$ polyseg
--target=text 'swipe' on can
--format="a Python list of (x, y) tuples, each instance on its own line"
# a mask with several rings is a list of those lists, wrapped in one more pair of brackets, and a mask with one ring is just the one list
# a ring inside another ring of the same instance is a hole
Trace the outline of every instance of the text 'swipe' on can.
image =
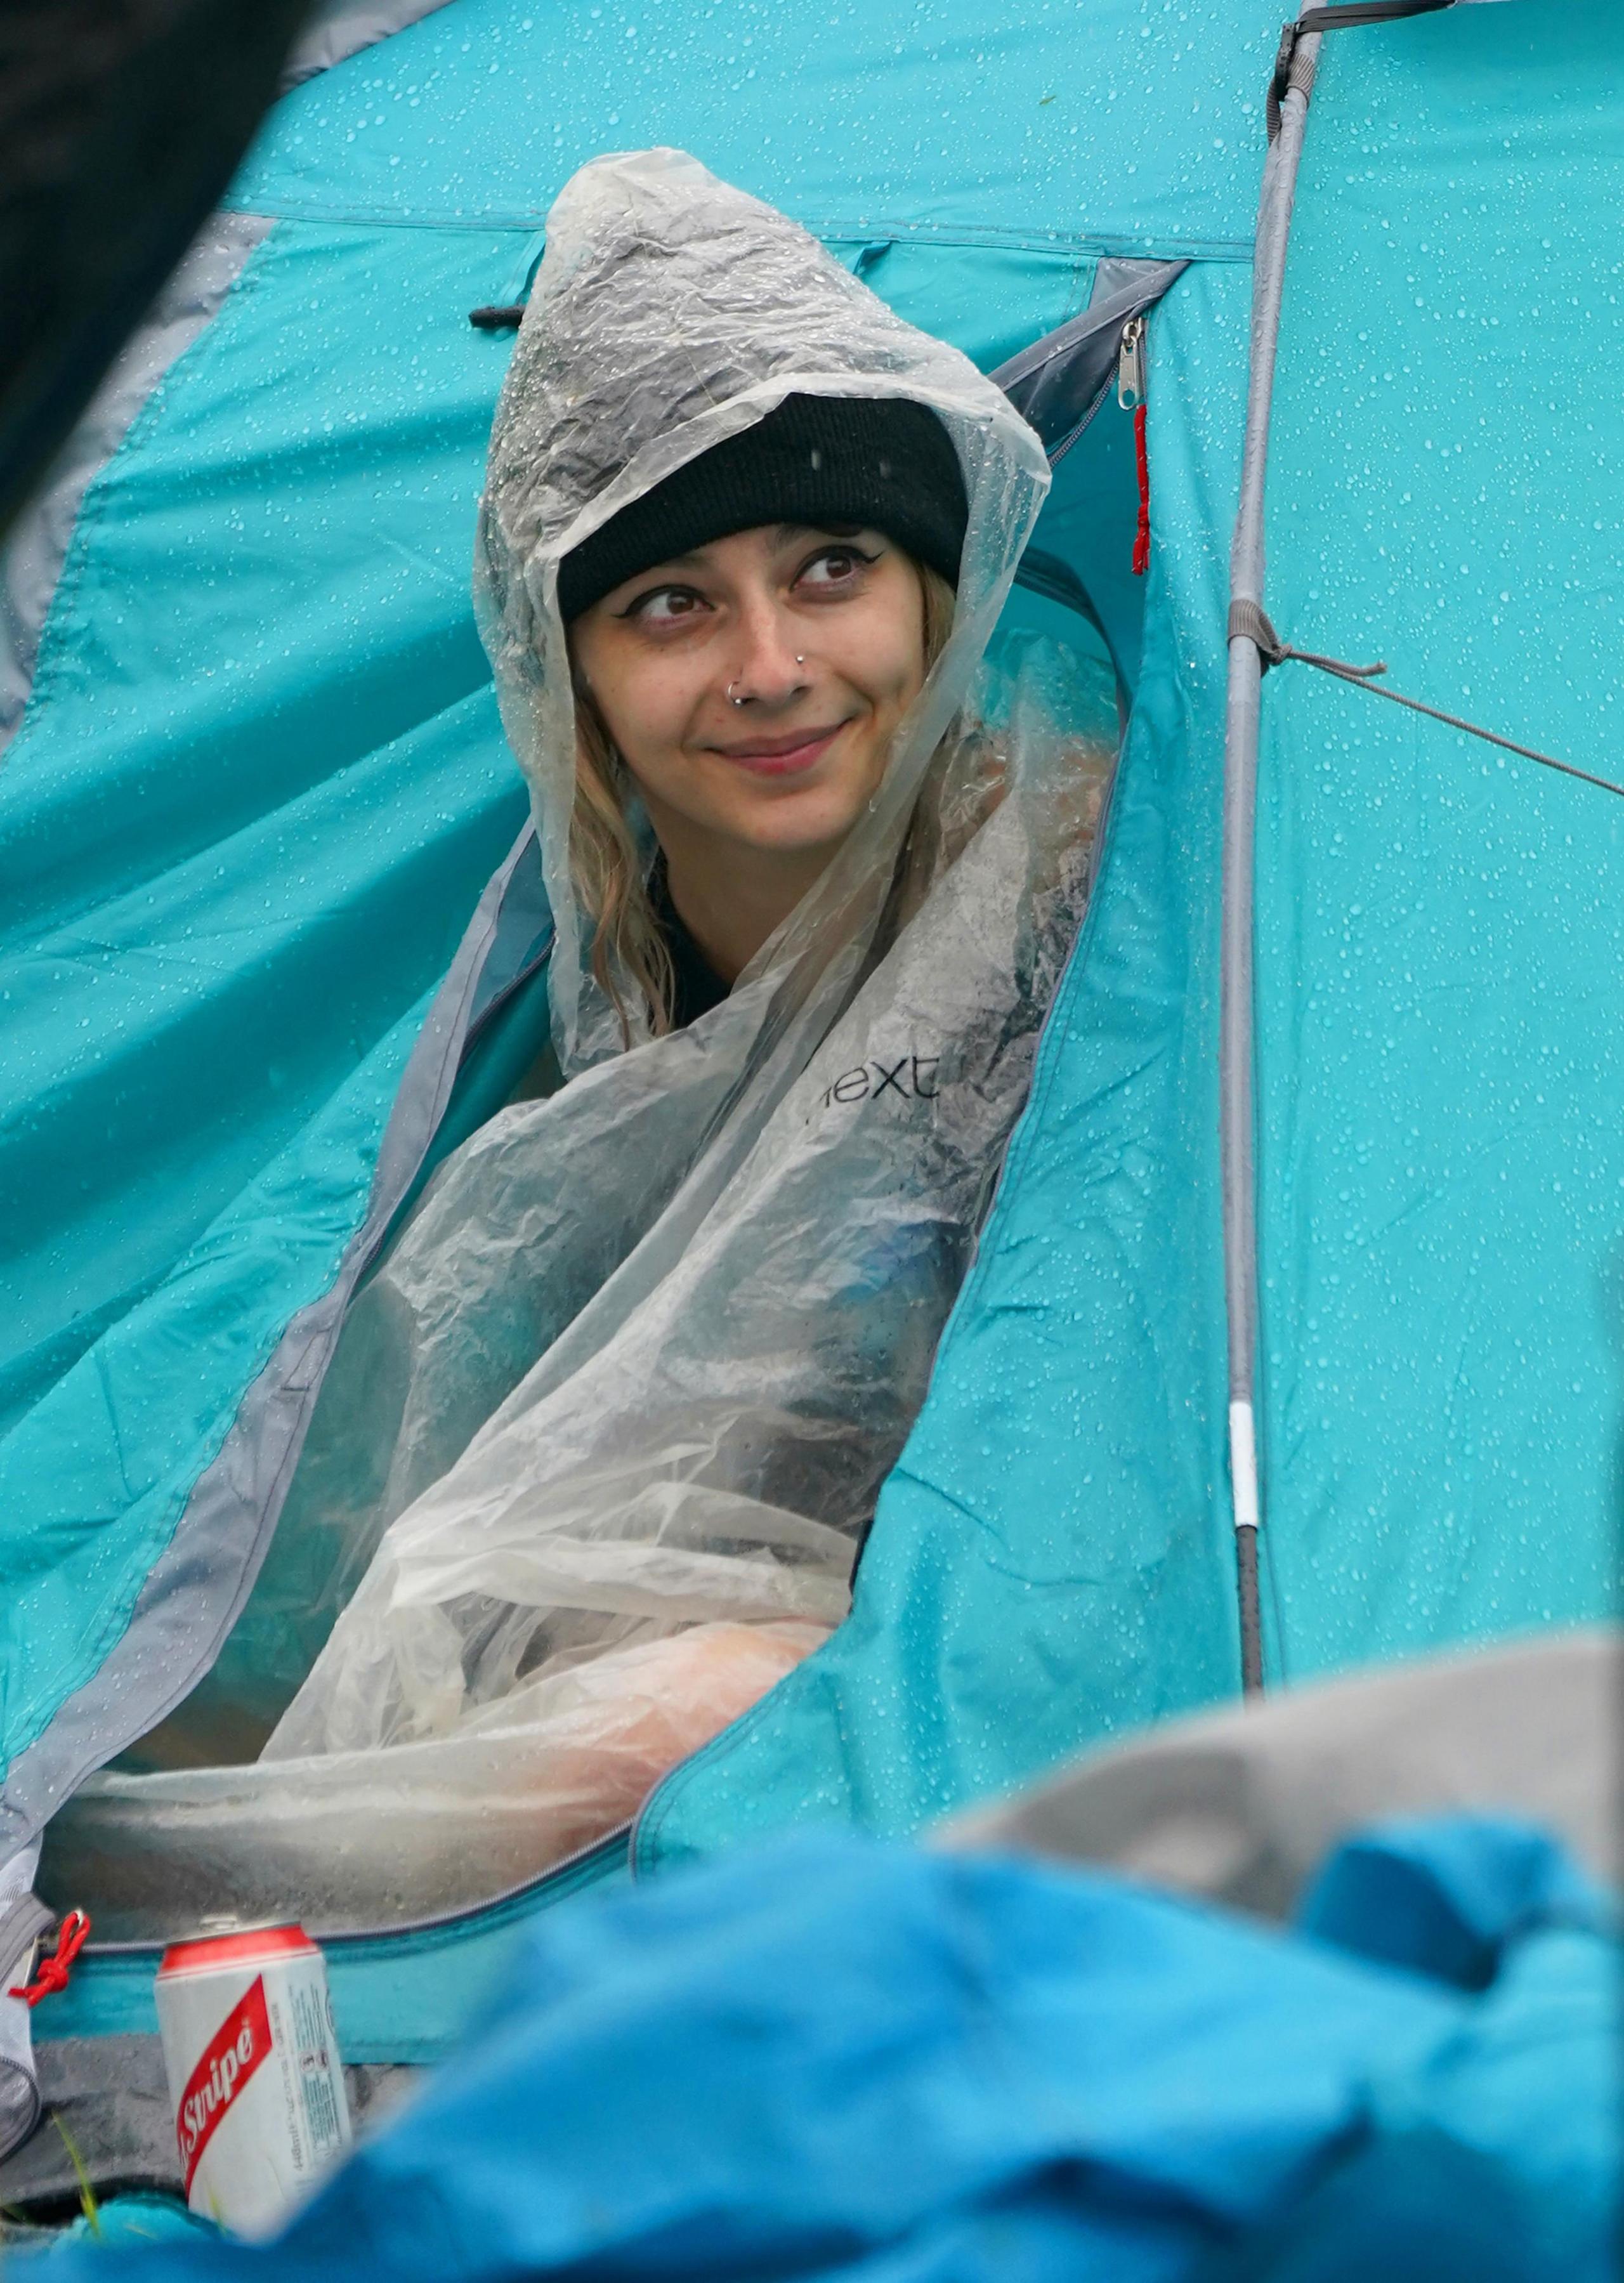
[(156, 1983), (157, 2009), (186, 2198), (191, 2209), (240, 2237), (272, 2233), (351, 2141), (347, 2103), (322, 1953), (297, 1925), (225, 1933), (172, 1945), (164, 1955)]

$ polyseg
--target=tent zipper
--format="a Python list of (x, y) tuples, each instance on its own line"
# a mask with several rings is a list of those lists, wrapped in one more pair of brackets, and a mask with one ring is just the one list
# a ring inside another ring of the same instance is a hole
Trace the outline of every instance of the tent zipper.
[(1133, 412), (1142, 407), (1145, 400), (1145, 372), (1144, 353), (1145, 318), (1142, 312), (1131, 317), (1123, 329), (1118, 357), (1118, 401), (1123, 409)]
[(1148, 420), (1144, 346), (1146, 319), (1143, 312), (1131, 316), (1123, 330), (1119, 353), (1117, 395), (1120, 406), (1133, 415), (1138, 507), (1132, 564), (1135, 576), (1144, 576), (1148, 569), (1151, 540), (1147, 425)]

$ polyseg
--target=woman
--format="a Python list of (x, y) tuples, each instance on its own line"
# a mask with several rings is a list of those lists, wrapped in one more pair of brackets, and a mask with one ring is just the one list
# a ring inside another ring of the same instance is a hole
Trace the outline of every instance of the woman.
[[(592, 975), (616, 1003), (628, 1045), (631, 1021), (617, 978), (629, 979), (652, 1032), (681, 1027), (720, 1001), (752, 959), (814, 886), (880, 785), (892, 742), (949, 631), (966, 510), (963, 479), (942, 424), (918, 403), (796, 396), (678, 471), (564, 557), (558, 583), (577, 706), (577, 760), (570, 875), (593, 917)], [(649, 890), (629, 820), (629, 796), (641, 806), (659, 847)]]
[(267, 1567), (210, 1692), (279, 1719), (262, 1756), (324, 1797), (402, 1743), (416, 1812), (457, 1819), (492, 1740), (527, 1739), (527, 1870), (629, 1814), (656, 1777), (807, 1654), (846, 1612), (854, 1554), (912, 1418), (1029, 1073), (1037, 1027), (1081, 914), (1105, 754), (1076, 734), (1104, 721), (1103, 693), (1027, 659), (1000, 679), (982, 660), (1049, 478), (1038, 440), (965, 358), (900, 321), (797, 226), (671, 152), (594, 161), (562, 192), (493, 429), (475, 588), (509, 738), (531, 782), (552, 915), (553, 1092), (501, 1112), (443, 1166), (352, 1313)]

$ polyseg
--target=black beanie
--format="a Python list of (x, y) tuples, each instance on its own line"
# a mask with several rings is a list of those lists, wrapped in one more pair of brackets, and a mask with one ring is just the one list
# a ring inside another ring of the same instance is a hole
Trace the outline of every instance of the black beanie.
[(559, 570), (558, 603), (566, 623), (638, 572), (746, 529), (784, 523), (876, 528), (956, 587), (968, 513), (966, 492), (956, 450), (941, 421), (925, 406), (904, 398), (835, 398), (795, 394), (752, 427), (717, 444), (623, 510), (564, 558)]

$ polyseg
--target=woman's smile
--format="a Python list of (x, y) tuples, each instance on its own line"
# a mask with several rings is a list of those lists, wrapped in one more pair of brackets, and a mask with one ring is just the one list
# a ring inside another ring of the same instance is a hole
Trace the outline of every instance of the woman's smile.
[(844, 720), (829, 727), (796, 729), (776, 736), (760, 735), (733, 744), (713, 743), (706, 749), (761, 777), (785, 776), (804, 774), (815, 767), (848, 723)]

